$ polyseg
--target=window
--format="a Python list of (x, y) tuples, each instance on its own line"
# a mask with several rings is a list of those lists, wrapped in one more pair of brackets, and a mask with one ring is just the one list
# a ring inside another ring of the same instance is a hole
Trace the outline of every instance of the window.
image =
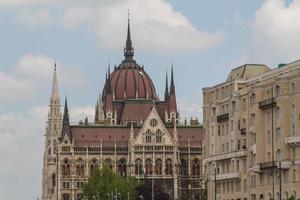
[(91, 162), (90, 167), (90, 173), (91, 175), (93, 171), (97, 168), (98, 168), (98, 163), (97, 159), (93, 159)]
[(77, 160), (76, 169), (76, 175), (82, 177), (84, 176), (84, 162), (81, 158)]
[(268, 145), (271, 144), (271, 132), (269, 131), (267, 131), (267, 143)]
[(78, 193), (76, 196), (76, 200), (82, 200), (82, 193)]
[(276, 107), (275, 114), (275, 119), (278, 120), (280, 119), (280, 107)]
[(192, 162), (192, 175), (195, 176), (200, 176), (200, 163), (199, 159), (195, 158)]
[(146, 143), (151, 143), (151, 131), (148, 129), (146, 132)]
[(68, 183), (70, 182), (63, 182), (63, 189), (69, 189), (70, 184)]
[(276, 141), (279, 142), (280, 142), (281, 134), (281, 128), (276, 128)]
[(113, 163), (112, 159), (108, 158), (106, 160), (105, 158), (104, 164), (107, 166), (112, 169), (113, 167)]
[(181, 175), (187, 175), (188, 173), (188, 168), (187, 161), (185, 159), (181, 159)]
[(276, 97), (280, 96), (280, 86), (278, 85), (276, 85), (275, 89), (275, 93)]
[(172, 175), (172, 160), (171, 159), (167, 159), (165, 164), (166, 164), (165, 174), (168, 175)]
[(56, 185), (56, 176), (54, 172), (52, 175), (52, 187), (55, 187)]
[(64, 159), (62, 167), (62, 175), (65, 176), (70, 176), (70, 164), (68, 159)]
[(252, 104), (256, 103), (256, 97), (255, 93), (252, 93), (250, 97), (250, 105), (254, 105)]
[(65, 193), (62, 195), (62, 199), (65, 200), (70, 200), (70, 194)]
[(121, 176), (126, 176), (127, 172), (126, 161), (124, 158), (121, 158), (118, 163), (118, 175)]
[(152, 160), (151, 159), (147, 159), (145, 163), (145, 173), (148, 175), (152, 175)]
[(255, 125), (255, 114), (251, 114), (251, 121), (250, 121), (252, 126)]
[(162, 160), (161, 159), (157, 159), (155, 162), (155, 174), (158, 175), (162, 175)]
[(78, 189), (83, 188), (83, 182), (77, 182), (77, 187)]
[(291, 85), (291, 93), (294, 94), (295, 94), (295, 84), (293, 82)]
[(247, 192), (247, 179), (244, 179), (243, 183), (244, 181), (243, 185), (244, 187), (243, 188), (244, 192)]
[(161, 143), (162, 141), (162, 134), (160, 129), (159, 128), (156, 132), (156, 141), (157, 143)]
[(142, 175), (143, 175), (143, 167), (141, 159), (136, 159), (135, 164), (135, 174), (139, 176)]

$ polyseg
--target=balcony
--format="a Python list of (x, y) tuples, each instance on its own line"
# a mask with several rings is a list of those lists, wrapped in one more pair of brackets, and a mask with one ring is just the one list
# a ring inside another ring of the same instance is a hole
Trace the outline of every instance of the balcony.
[(259, 164), (260, 169), (262, 170), (266, 169), (277, 168), (277, 162), (273, 161), (267, 161), (269, 162), (264, 162)]
[(214, 155), (210, 157), (205, 158), (204, 161), (205, 162), (210, 162), (219, 160), (223, 160), (228, 159), (240, 157), (247, 156), (247, 150), (240, 150), (233, 152), (225, 153)]
[[(240, 177), (240, 172), (233, 172), (229, 173), (217, 174), (216, 179), (217, 180), (233, 179), (239, 179)], [(213, 175), (212, 179), (214, 180), (215, 177)]]
[(262, 109), (266, 109), (276, 106), (276, 102), (274, 98), (270, 98), (259, 102), (259, 108)]
[(246, 128), (241, 128), (240, 131), (241, 135), (245, 135), (246, 133)]
[(217, 122), (220, 122), (225, 121), (229, 119), (229, 113), (223, 113), (225, 114), (221, 114), (217, 116)]
[(300, 136), (290, 136), (286, 138), (285, 139), (285, 143), (290, 145), (293, 146), (300, 146)]

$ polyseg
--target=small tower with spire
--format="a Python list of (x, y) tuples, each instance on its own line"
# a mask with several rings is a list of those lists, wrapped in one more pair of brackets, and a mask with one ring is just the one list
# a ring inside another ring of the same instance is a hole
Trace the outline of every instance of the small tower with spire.
[(134, 53), (134, 49), (132, 45), (131, 35), (130, 28), (130, 21), (129, 10), (128, 12), (128, 21), (127, 36), (126, 45), (124, 49), (125, 62), (126, 61), (132, 61), (133, 59)]
[(56, 175), (55, 161), (56, 155), (56, 151), (58, 147), (58, 140), (60, 136), (62, 124), (62, 116), (60, 108), (61, 107), (60, 103), (60, 99), (58, 86), (57, 71), (57, 67), (55, 62), (54, 67), (52, 82), (52, 87), (51, 91), (49, 107), (47, 125), (46, 124), (45, 144), (43, 164), (42, 191), (42, 200), (46, 200), (50, 199), (56, 192), (55, 187), (50, 184), (52, 180)]

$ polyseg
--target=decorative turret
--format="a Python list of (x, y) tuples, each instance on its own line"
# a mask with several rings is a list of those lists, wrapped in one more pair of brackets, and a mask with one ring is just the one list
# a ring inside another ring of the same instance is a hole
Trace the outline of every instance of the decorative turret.
[(164, 96), (166, 102), (169, 96), (168, 82), (168, 76), (166, 72), (166, 80), (165, 87), (165, 91)]
[(125, 61), (132, 61), (133, 59), (134, 53), (134, 49), (132, 45), (131, 37), (130, 28), (130, 24), (129, 13), (128, 15), (128, 23), (127, 34), (126, 47), (125, 45), (124, 51)]
[(172, 63), (171, 74), (171, 81), (170, 90), (170, 94), (174, 94), (175, 96), (175, 87), (173, 73), (173, 65)]
[(69, 118), (68, 107), (67, 100), (67, 96), (65, 99), (65, 104), (63, 117), (62, 128), (62, 139), (61, 137), (62, 141), (61, 139), (62, 142), (64, 138), (66, 136), (68, 136), (71, 141), (71, 132)]

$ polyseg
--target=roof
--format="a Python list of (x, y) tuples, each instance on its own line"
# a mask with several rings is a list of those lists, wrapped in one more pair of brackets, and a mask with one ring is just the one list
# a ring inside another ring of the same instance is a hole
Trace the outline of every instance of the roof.
[(240, 66), (231, 70), (230, 74), (228, 76), (227, 81), (231, 81), (237, 79), (248, 79), (256, 76), (260, 74), (271, 70), (270, 68), (265, 65), (259, 64), (246, 64), (241, 66)]
[[(74, 146), (100, 146), (101, 142), (104, 147), (109, 146), (111, 147), (115, 145), (120, 146), (127, 146), (129, 141), (130, 133), (130, 126), (71, 126), (71, 130), (73, 135)], [(199, 126), (181, 126), (177, 128), (177, 132), (178, 136), (179, 144), (186, 146), (190, 142), (190, 146), (198, 146), (202, 144), (203, 134), (203, 128)], [(134, 137), (136, 137), (142, 126), (137, 126), (133, 128), (134, 132)], [(173, 139), (173, 134), (174, 128), (168, 127), (167, 129)]]

